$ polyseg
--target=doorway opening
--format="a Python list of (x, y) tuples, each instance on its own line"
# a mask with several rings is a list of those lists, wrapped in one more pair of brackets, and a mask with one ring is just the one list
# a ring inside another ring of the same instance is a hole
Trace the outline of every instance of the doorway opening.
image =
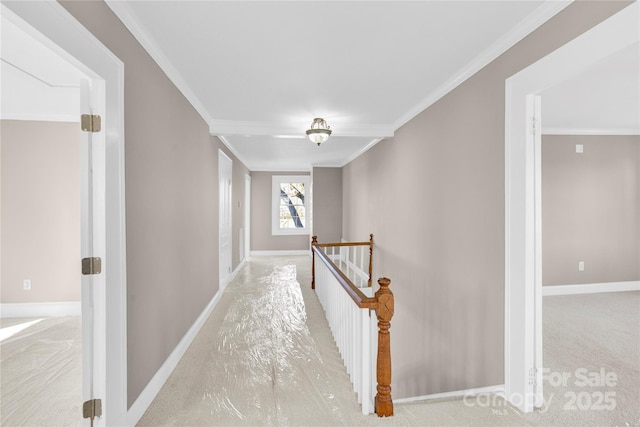
[[(83, 392), (83, 399), (102, 399), (102, 417), (95, 420), (95, 425), (126, 424), (127, 410), (126, 392), (127, 386), (126, 363), (126, 281), (124, 187), (124, 119), (123, 64), (63, 7), (57, 2), (11, 2), (0, 5), (3, 19), (8, 19), (92, 80), (87, 87), (92, 99), (86, 102), (87, 113), (102, 115), (102, 131), (93, 134), (90, 143), (84, 144), (85, 150), (90, 149), (85, 161), (91, 160), (91, 174), (87, 176), (86, 184), (93, 194), (85, 203), (89, 221), (84, 225), (83, 238), (87, 251), (82, 257), (100, 257), (102, 261), (101, 273), (83, 279), (83, 298), (91, 299), (89, 307), (83, 302), (83, 311), (90, 311), (95, 322), (87, 328), (92, 332), (91, 360), (93, 367), (93, 374), (83, 373), (84, 382), (89, 385)], [(80, 258), (76, 265), (80, 275)]]
[(218, 151), (219, 207), (219, 290), (224, 290), (229, 282), (232, 274), (232, 247), (233, 243), (232, 218), (232, 172), (233, 162), (220, 148)]
[(524, 412), (529, 412), (542, 405), (542, 327), (541, 300), (542, 294), (540, 236), (540, 194), (541, 160), (539, 144), (531, 143), (535, 130), (535, 105), (532, 100), (544, 90), (575, 75), (622, 50), (639, 42), (638, 30), (640, 11), (639, 4), (635, 2), (577, 38), (506, 80), (505, 137), (505, 394), (508, 401)]

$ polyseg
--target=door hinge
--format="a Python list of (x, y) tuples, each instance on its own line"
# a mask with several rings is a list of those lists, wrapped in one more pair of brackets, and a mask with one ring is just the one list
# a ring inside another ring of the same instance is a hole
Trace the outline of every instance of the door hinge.
[(530, 368), (529, 373), (529, 384), (535, 386), (537, 386), (537, 368)]
[(536, 136), (536, 125), (537, 127), (536, 119), (535, 117), (531, 117), (531, 131), (532, 135)]
[(92, 423), (95, 417), (102, 417), (102, 406), (101, 399), (94, 399), (83, 402), (83, 418), (90, 418)]
[(101, 258), (97, 257), (91, 257), (87, 258), (82, 258), (82, 275), (92, 275), (101, 273)]
[(101, 116), (97, 115), (82, 114), (81, 117), (81, 130), (88, 132), (99, 132), (101, 129)]

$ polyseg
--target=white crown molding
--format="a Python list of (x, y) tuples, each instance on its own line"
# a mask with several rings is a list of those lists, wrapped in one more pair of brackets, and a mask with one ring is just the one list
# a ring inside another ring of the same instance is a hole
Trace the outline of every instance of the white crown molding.
[(494, 60), (573, 2), (573, 0), (548, 0), (519, 23), (514, 26), (512, 30), (504, 35), (465, 66), (444, 83), (429, 94), (423, 100), (400, 117), (393, 125), (395, 131), (443, 97)]
[(345, 161), (340, 164), (339, 163), (339, 167), (342, 167), (348, 164), (359, 157), (378, 143), (384, 139), (385, 138), (378, 138), (374, 139), (368, 144), (360, 150), (357, 152), (348, 157)]
[(252, 170), (249, 164), (235, 149), (224, 136), (211, 134), (213, 136), (219, 139), (222, 144), (248, 169), (251, 171)]
[(256, 167), (255, 169), (249, 168), (250, 172), (257, 172), (280, 173), (310, 173), (312, 168), (281, 168), (283, 167), (277, 168), (270, 168)]
[(115, 0), (104, 0), (107, 5), (123, 23), (136, 39), (160, 67), (168, 77), (210, 127), (213, 121), (207, 110), (177, 70), (152, 38), (148, 37), (144, 27), (138, 23), (135, 15), (127, 4), (127, 2)]
[(640, 129), (636, 128), (637, 129), (599, 128), (588, 129), (582, 128), (542, 128), (542, 135), (581, 135), (586, 136), (590, 135), (617, 136), (636, 135), (640, 135)]
[[(224, 120), (213, 120), (210, 129), (210, 133), (214, 135), (244, 135), (248, 136), (265, 135), (271, 136), (275, 135), (281, 138), (306, 138), (305, 130), (309, 127), (309, 123), (298, 123), (276, 124), (265, 122), (233, 121)], [(331, 128), (335, 136), (346, 137), (372, 137), (376, 138), (391, 137), (395, 134), (392, 125), (378, 124), (356, 124), (358, 125), (334, 126)]]

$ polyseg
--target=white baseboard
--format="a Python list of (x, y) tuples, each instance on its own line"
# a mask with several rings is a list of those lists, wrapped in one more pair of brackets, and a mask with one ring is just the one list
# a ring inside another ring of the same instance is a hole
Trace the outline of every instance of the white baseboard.
[(239, 272), (244, 266), (246, 264), (247, 258), (248, 257), (246, 257), (242, 259), (242, 260), (238, 265), (234, 271), (232, 273), (230, 277), (229, 283), (231, 283), (235, 278)]
[(561, 295), (580, 294), (629, 291), (640, 291), (640, 281), (628, 281), (626, 282), (618, 282), (600, 283), (584, 284), (545, 286), (542, 287), (542, 295), (545, 296)]
[(250, 251), (250, 257), (274, 256), (288, 256), (311, 255), (311, 250), (273, 250), (271, 251)]
[(81, 302), (57, 302), (35, 303), (6, 303), (0, 304), (0, 318), (17, 318), (40, 317), (52, 317), (75, 316), (81, 316)]
[(196, 320), (188, 331), (178, 344), (129, 409), (127, 415), (127, 425), (136, 425), (142, 417), (161, 389), (201, 329), (222, 296), (222, 292), (218, 291)]
[(394, 403), (408, 403), (426, 400), (430, 400), (447, 398), (471, 396), (486, 393), (493, 393), (502, 396), (504, 395), (504, 384), (499, 385), (478, 388), (461, 390), (433, 394), (414, 397), (398, 399), (393, 399)]

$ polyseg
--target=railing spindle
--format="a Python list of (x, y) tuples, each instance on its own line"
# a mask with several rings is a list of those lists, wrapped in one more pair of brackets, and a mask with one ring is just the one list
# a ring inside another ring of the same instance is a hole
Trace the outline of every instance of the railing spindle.
[[(312, 284), (325, 311), (333, 336), (362, 407), (363, 414), (368, 414), (373, 407), (378, 416), (393, 416), (393, 404), (391, 396), (391, 385), (390, 322), (394, 312), (394, 294), (389, 290), (390, 280), (386, 278), (378, 279), (380, 287), (373, 297), (371, 288), (372, 274), (373, 236), (371, 233), (369, 242), (319, 244), (315, 235), (312, 239), (313, 266), (312, 271)], [(378, 322), (376, 379), (374, 379), (371, 365), (376, 337), (370, 314), (371, 309), (375, 309)], [(364, 246), (369, 246), (368, 287), (361, 289), (351, 281), (351, 276), (356, 283), (366, 275), (364, 264)], [(322, 262), (317, 272), (315, 268), (316, 254)], [(373, 397), (373, 385), (377, 379), (375, 399)], [(337, 265), (346, 264), (346, 274)], [(358, 258), (357, 246), (361, 246)], [(316, 289), (316, 273), (319, 287)], [(336, 258), (336, 247), (340, 248)], [(353, 253), (349, 248), (354, 247)]]

